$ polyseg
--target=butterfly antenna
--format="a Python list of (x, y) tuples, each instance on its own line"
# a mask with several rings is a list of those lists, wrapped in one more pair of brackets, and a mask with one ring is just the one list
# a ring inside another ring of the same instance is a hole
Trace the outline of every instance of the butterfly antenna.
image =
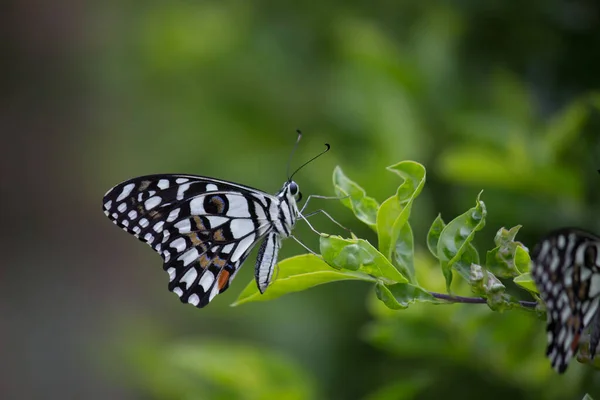
[(298, 129), (296, 131), (298, 135), (297, 139), (290, 154), (287, 164), (286, 170), (286, 174), (288, 178), (288, 180), (291, 180), (290, 174), (289, 174), (291, 162), (292, 159), (299, 142), (300, 141), (302, 136), (302, 132)]
[(329, 151), (331, 146), (327, 143), (325, 143), (326, 149), (309, 160), (307, 161), (299, 167), (293, 172), (289, 178), (290, 182), (291, 180), (295, 174), (305, 166), (311, 162), (315, 160), (321, 156)]

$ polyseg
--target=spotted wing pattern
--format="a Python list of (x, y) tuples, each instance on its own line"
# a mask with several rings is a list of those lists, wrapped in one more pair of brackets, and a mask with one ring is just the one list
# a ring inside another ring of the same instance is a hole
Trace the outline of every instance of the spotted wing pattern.
[(217, 294), (224, 292), (255, 244), (274, 228), (268, 216), (268, 210), (273, 197), (255, 189), (220, 180), (190, 175), (148, 175), (125, 181), (108, 191), (103, 200), (103, 208), (106, 215), (117, 225), (149, 245), (160, 254), (164, 261), (164, 269), (169, 275), (169, 290), (177, 294), (181, 301), (201, 308), (208, 304)]
[[(600, 290), (600, 238), (582, 230), (565, 228), (552, 232), (538, 243), (532, 253), (532, 268), (531, 273), (547, 311), (547, 338), (548, 342), (546, 354), (549, 358), (554, 369), (561, 373), (565, 371), (572, 357), (578, 351), (580, 338), (583, 331), (590, 323), (598, 310)], [(597, 323), (593, 323), (592, 341), (598, 342)], [(595, 346), (590, 348), (593, 357), (595, 351)]]

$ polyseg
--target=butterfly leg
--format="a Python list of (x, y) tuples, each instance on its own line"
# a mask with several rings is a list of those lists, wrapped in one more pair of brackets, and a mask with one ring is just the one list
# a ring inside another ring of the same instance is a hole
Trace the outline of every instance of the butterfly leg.
[(347, 228), (337, 221), (332, 217), (325, 211), (323, 209), (319, 209), (305, 215), (303, 215), (303, 216), (306, 221), (306, 218), (310, 217), (319, 213), (323, 214), (327, 217), (334, 223), (343, 229), (350, 233), (352, 233), (352, 231), (348, 228)]
[(311, 199), (314, 198), (330, 200), (341, 200), (350, 197), (350, 195), (340, 197), (334, 196), (311, 195), (309, 195), (300, 211), (300, 213), (302, 213), (308, 204)]
[(313, 251), (301, 241), (293, 235), (288, 236), (290, 237), (296, 241), (298, 243), (305, 249), (310, 253), (314, 255), (319, 256), (318, 254)]

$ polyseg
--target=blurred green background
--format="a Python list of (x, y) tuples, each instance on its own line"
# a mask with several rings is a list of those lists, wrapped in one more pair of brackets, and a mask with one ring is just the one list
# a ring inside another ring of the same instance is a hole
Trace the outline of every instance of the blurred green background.
[[(7, 150), (1, 159), (2, 215), (2, 352), (0, 397), (4, 399), (508, 399), (581, 399), (586, 391), (600, 398), (600, 383), (593, 370), (573, 362), (565, 376), (554, 374), (545, 358), (544, 322), (521, 311), (494, 313), (484, 305), (418, 306), (392, 313), (375, 300), (372, 287), (362, 282), (343, 282), (322, 286), (270, 302), (228, 307), (254, 274), (252, 255), (229, 290), (202, 310), (182, 305), (168, 289), (160, 258), (144, 245), (114, 227), (101, 213), (101, 197), (114, 183), (149, 173), (183, 172), (225, 178), (275, 193), (285, 179), (285, 164), (299, 127), (306, 133), (293, 162), (297, 165), (331, 144), (333, 150), (296, 176), (304, 194), (332, 195), (331, 173), (336, 164), (381, 202), (394, 192), (399, 181), (383, 167), (408, 158), (422, 163), (428, 168), (428, 181), (411, 214), (422, 286), (443, 291), (443, 278), (425, 247), (426, 230), (439, 212), (447, 221), (470, 208), (481, 188), (488, 210), (487, 226), (475, 239), (482, 251), (493, 247), (492, 237), (499, 228), (523, 224), (518, 239), (531, 247), (547, 230), (571, 224), (600, 233), (598, 211), (600, 154), (599, 127), (600, 3), (588, 0), (474, 1), (338, 1), (309, 2), (177, 1), (48, 2), (14, 1), (3, 14), (3, 64), (0, 124)], [(338, 202), (314, 200), (313, 208), (324, 208), (360, 236), (376, 243), (374, 234)], [(296, 234), (315, 250), (318, 239), (300, 222)], [(312, 223), (324, 232), (343, 233), (326, 219), (316, 216)], [(285, 241), (280, 258), (305, 252), (292, 241)]]

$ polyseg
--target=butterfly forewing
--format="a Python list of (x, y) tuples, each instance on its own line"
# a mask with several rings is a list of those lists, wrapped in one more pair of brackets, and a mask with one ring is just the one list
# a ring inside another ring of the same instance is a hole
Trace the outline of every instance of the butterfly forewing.
[(103, 201), (105, 214), (116, 224), (148, 244), (162, 256), (170, 281), (168, 289), (177, 294), (182, 301), (201, 307), (209, 303), (215, 295), (226, 290), (245, 259), (256, 243), (274, 228), (270, 212), (273, 202), (280, 201), (275, 197), (246, 186), (204, 177), (185, 175), (151, 175), (136, 178), (117, 185), (106, 194)]
[(573, 229), (561, 229), (550, 234), (539, 242), (532, 253), (532, 268), (531, 273), (546, 308), (547, 316), (547, 334), (548, 344), (546, 353), (555, 369), (561, 373), (565, 371), (571, 359), (579, 348), (579, 340), (584, 329), (589, 326), (598, 309), (600, 290), (600, 238), (585, 231)]

